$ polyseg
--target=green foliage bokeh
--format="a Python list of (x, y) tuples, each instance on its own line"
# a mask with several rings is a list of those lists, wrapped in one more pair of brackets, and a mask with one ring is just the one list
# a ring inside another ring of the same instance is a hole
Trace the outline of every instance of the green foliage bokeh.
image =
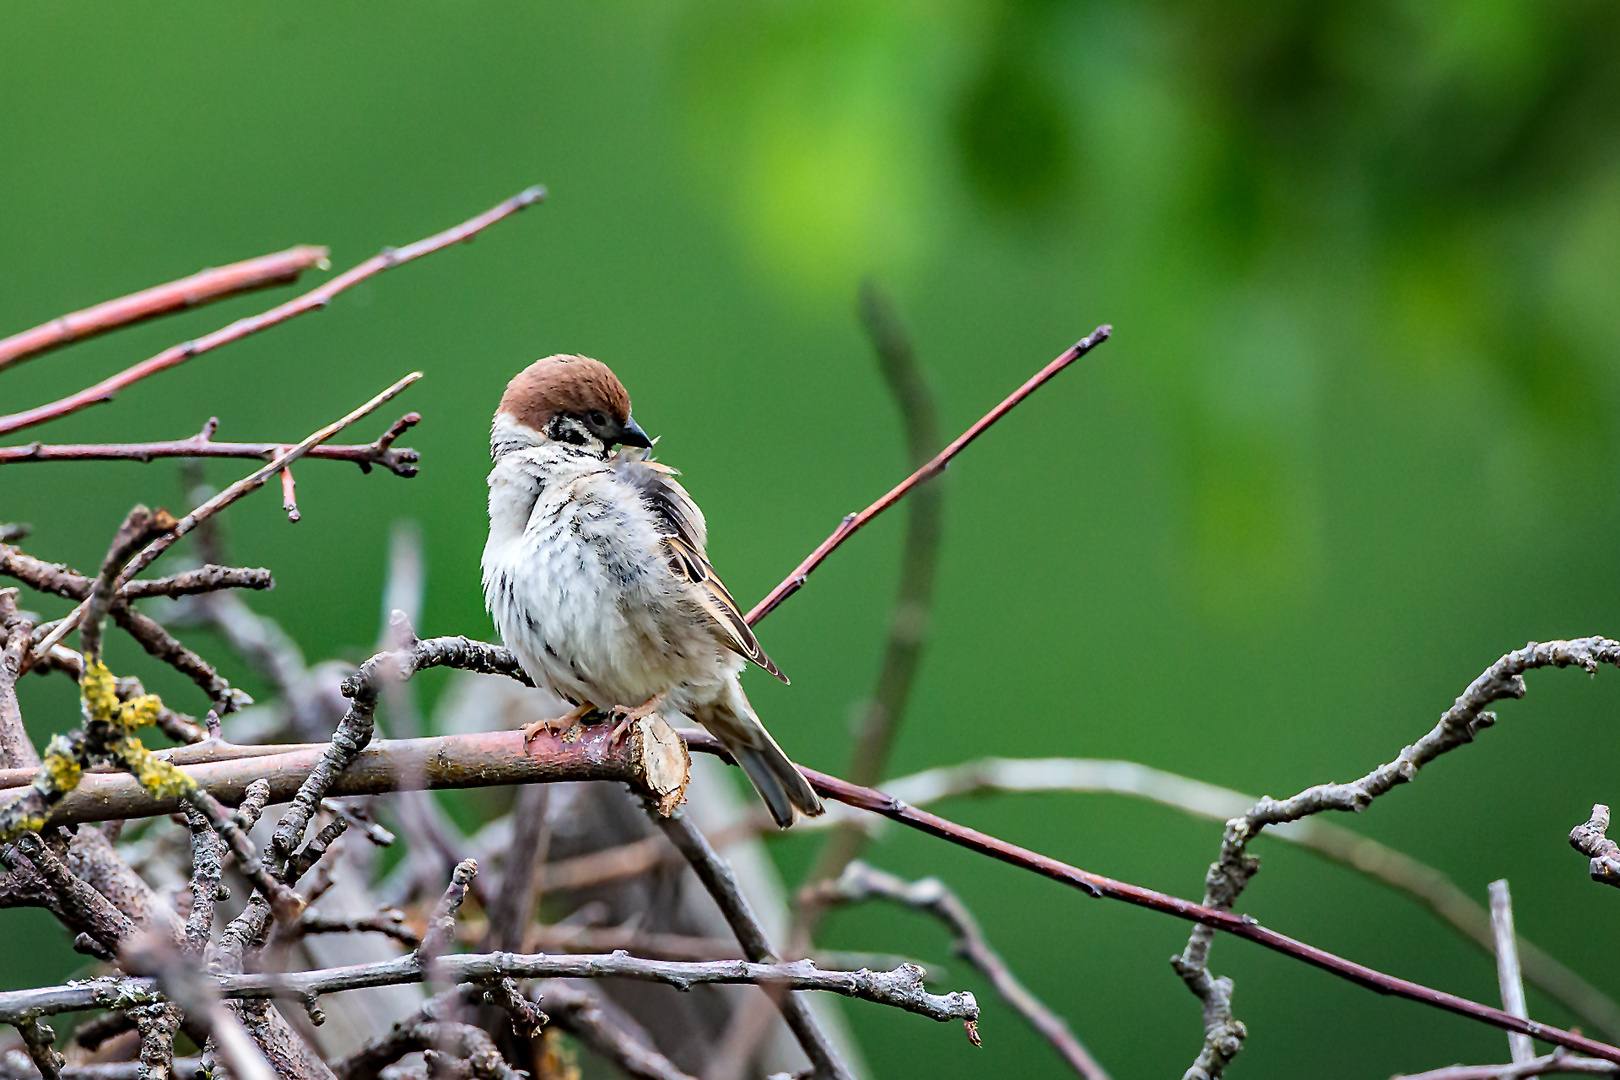
[[(714, 560), (745, 603), (759, 597), (837, 523), (904, 472), (900, 430), (853, 313), (857, 281), (870, 273), (896, 297), (953, 434), (1097, 322), (1113, 322), (1117, 338), (1030, 401), (952, 466), (933, 635), (891, 773), (993, 755), (1128, 758), (1258, 794), (1359, 775), (1417, 737), (1482, 667), (1525, 640), (1615, 632), (1616, 439), (1620, 408), (1620, 11), (1599, 0), (1339, 4), (870, 1), (387, 4), (0, 6), (0, 334), (190, 271), (305, 242), (330, 244), (336, 269), (466, 218), (536, 181), (552, 198), (464, 246), (369, 280), (320, 312), (201, 358), (14, 442), (182, 438), (217, 414), (222, 439), (293, 441), (417, 367), (428, 377), (397, 404), (421, 412), (422, 475), (409, 481), (314, 461), (298, 469), (303, 522), (288, 526), (271, 491), (228, 512), (232, 559), (275, 569), (277, 589), (255, 599), (315, 657), (362, 655), (375, 638), (388, 522), (420, 520), (429, 563), (424, 633), (491, 634), (478, 591), (489, 414), (507, 377), (539, 354), (581, 350), (613, 365), (709, 517)], [(1609, 754), (1620, 676), (1540, 672), (1497, 726), (1349, 824), (1440, 868), (1483, 902), (1488, 880), (1511, 879), (1521, 933), (1614, 991), (1613, 903), (1562, 839), (1595, 802), (1619, 799)], [(871, 855), (897, 874), (939, 873), (976, 908), (994, 944), (1118, 1076), (1179, 1075), (1199, 1046), (1198, 1008), (1165, 963), (1188, 929), (1163, 917), (1086, 898), (919, 836), (888, 830)], [(1358, 989), (1240, 942), (1213, 950), (1252, 1036), (1233, 1076), (1370, 1076), (1507, 1055), (1498, 1032)], [(889, 613), (902, 521), (897, 512), (862, 533), (761, 629), (794, 686), (749, 680), (761, 714), (796, 758), (835, 772), (845, 765), (852, 708), (871, 686)], [(1276, 928), (1390, 972), (1494, 1003), (1493, 965), (1421, 908), (1307, 855), (1261, 840), (1265, 864), (1242, 908)], [(1194, 898), (1219, 827), (1116, 797), (1043, 795), (956, 803), (945, 813), (1090, 869)], [(826, 944), (935, 958), (987, 1004), (982, 1051), (955, 1030), (861, 1004), (847, 1009), (877, 1075), (1059, 1075), (1060, 1063), (915, 916), (874, 910), (834, 916)], [(176, 465), (10, 465), (0, 472), (0, 519), (33, 522), (32, 553), (89, 569), (131, 503), (183, 504)], [(0, 373), (0, 413), (31, 407), (289, 294), (283, 289), (137, 327)], [(67, 977), (79, 961), (37, 913), (0, 912), (0, 989)], [(70, 688), (27, 679), (23, 699), (37, 736), (73, 722)], [(118, 642), (110, 658), (192, 709), (196, 694)], [(803, 869), (813, 845), (790, 837), (775, 848), (790, 875)], [(1532, 990), (1532, 1015), (1564, 1025), (1572, 1018)], [(247, 472), (243, 463), (210, 463), (217, 484)], [(372, 439), (396, 411), (355, 429)]]

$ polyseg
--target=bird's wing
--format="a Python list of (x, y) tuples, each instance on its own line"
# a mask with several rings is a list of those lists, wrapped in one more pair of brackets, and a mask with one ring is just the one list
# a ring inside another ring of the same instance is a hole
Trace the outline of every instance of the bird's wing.
[(657, 521), (671, 571), (688, 585), (691, 597), (721, 631), (723, 642), (734, 651), (787, 684), (789, 680), (763, 650), (736, 603), (705, 556), (706, 526), (703, 515), (684, 488), (674, 478), (677, 471), (662, 463), (621, 455), (614, 463), (615, 472), (639, 491)]

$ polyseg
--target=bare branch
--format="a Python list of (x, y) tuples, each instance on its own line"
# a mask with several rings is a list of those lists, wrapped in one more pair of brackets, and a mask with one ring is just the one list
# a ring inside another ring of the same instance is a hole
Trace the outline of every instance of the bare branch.
[(219, 716), (228, 715), (254, 702), (248, 694), (230, 685), (211, 664), (183, 644), (155, 620), (124, 605), (115, 605), (112, 611), (113, 620), (134, 638), (150, 656), (171, 666), (191, 680), (207, 695), (214, 710)]
[[(1620, 1063), (1620, 1049), (1569, 1031), (1514, 1017), (1504, 1011), (1379, 972), (1264, 927), (1254, 919), (1095, 874), (1007, 842), (917, 808), (883, 792), (854, 784), (800, 765), (801, 770), (820, 795), (872, 812), (965, 848), (1057, 881), (1094, 897), (1119, 900), (1170, 915), (1246, 939), (1377, 992), (1416, 1001), (1509, 1031), (1520, 1031), (1533, 1037)], [(690, 749), (731, 760), (717, 739), (705, 732), (685, 728), (680, 732)]]
[(909, 883), (857, 860), (849, 864), (837, 880), (808, 887), (819, 904), (862, 902), (876, 897), (926, 913), (940, 921), (954, 937), (953, 950), (986, 976), (998, 993), (1058, 1051), (1076, 1074), (1089, 1080), (1108, 1080), (1108, 1074), (1071, 1031), (1067, 1022), (1041, 1002), (1015, 975), (987, 941), (971, 912), (958, 896), (935, 877)]
[(421, 942), (421, 937), (406, 923), (404, 913), (396, 909), (386, 909), (373, 915), (344, 918), (326, 918), (314, 907), (307, 909), (293, 930), (299, 934), (378, 933), (389, 937), (414, 950)]
[[(32, 620), (20, 612), (16, 605), (18, 589), (0, 589), (0, 766), (32, 768), (37, 766), (39, 759), (24, 724), (16, 691), (17, 682), (23, 672), (31, 642)], [(0, 561), (7, 549), (0, 547)]]
[[(261, 486), (270, 477), (311, 449), (376, 409), (422, 377), (420, 372), (413, 372), (347, 415), (313, 433), (300, 443), (279, 454), (269, 463), (220, 492), (177, 522), (132, 559), (115, 584), (120, 587), (149, 565), (171, 545), (218, 511)], [(35, 647), (35, 655), (42, 653), (72, 630), (83, 617), (91, 600), (87, 599), (57, 625), (53, 631)]]
[(119, 577), (132, 557), (151, 540), (172, 530), (177, 522), (164, 510), (153, 512), (143, 505), (137, 505), (128, 515), (115, 536), (89, 593), (81, 604), (81, 649), (88, 664), (95, 664), (101, 659), (101, 634), (103, 622), (115, 600)]
[(925, 465), (864, 510), (846, 517), (828, 538), (747, 614), (746, 621), (752, 626), (805, 585), (808, 576), (827, 556), (864, 525), (903, 498), (913, 489), (943, 471), (952, 458), (1019, 403), (1065, 368), (1111, 336), (1112, 328), (1104, 324), (1065, 351), (972, 426)]
[(456, 916), (467, 894), (469, 884), (478, 871), (476, 860), (466, 859), (459, 862), (452, 874), (451, 882), (430, 917), (426, 931), (421, 942), (415, 951), (416, 956), (431, 964), (435, 958), (454, 943)]
[[(818, 990), (889, 1006), (942, 1022), (977, 1019), (978, 1009), (971, 993), (931, 994), (925, 989), (923, 969), (908, 964), (887, 972), (824, 970), (807, 960), (775, 963), (741, 961), (676, 962), (635, 957), (622, 953), (565, 955), (498, 953), (457, 953), (440, 956), (432, 965), (432, 977), (458, 983), (489, 983), (505, 978), (627, 978), (685, 989), (703, 984), (752, 984), (790, 990)], [(214, 979), (220, 997), (247, 1000), (290, 999), (301, 1000), (351, 989), (421, 982), (431, 973), (421, 956), (412, 954), (385, 961), (295, 973), (227, 974)], [(167, 1000), (163, 990), (153, 978), (105, 977), (37, 989), (0, 992), (0, 1022), (13, 1023), (31, 1013), (38, 1016), (95, 1008), (124, 1008)]]
[(0, 340), (0, 369), (27, 358), (128, 325), (264, 288), (294, 281), (307, 269), (325, 265), (329, 251), (323, 247), (300, 245), (284, 251), (213, 268), (63, 316)]
[(258, 315), (236, 321), (206, 336), (174, 346), (93, 386), (52, 403), (0, 418), (0, 436), (77, 412), (92, 405), (110, 401), (122, 388), (218, 347), (240, 339), (301, 314), (324, 307), (337, 294), (382, 271), (473, 237), (481, 230), (544, 198), (544, 188), (533, 187), (465, 223), (400, 249), (388, 249), (309, 292)]
[(60, 1080), (64, 1057), (54, 1049), (55, 1033), (50, 1027), (34, 1017), (23, 1017), (16, 1022), (17, 1029), (22, 1037), (30, 1059), (39, 1071), (44, 1080)]
[[(856, 722), (856, 735), (846, 772), (852, 782), (870, 787), (884, 776), (893, 743), (908, 703), (928, 626), (943, 517), (943, 485), (924, 484), (910, 498), (899, 584), (876, 686)], [(939, 442), (938, 424), (933, 394), (923, 377), (910, 342), (888, 298), (869, 281), (861, 287), (859, 303), (862, 319), (905, 427), (909, 464), (925, 469)], [(852, 821), (835, 827), (833, 835), (824, 843), (804, 880), (812, 883), (837, 878), (866, 845), (867, 833)], [(821, 913), (805, 900), (814, 894), (805, 891), (796, 907), (789, 946), (795, 955), (809, 946)]]
[[(403, 790), (434, 790), (587, 780), (622, 781), (643, 792), (652, 791), (663, 759), (660, 747), (644, 745), (638, 738), (610, 743), (606, 726), (596, 725), (573, 744), (541, 736), (526, 742), (518, 730), (404, 740), (377, 740), (356, 755), (344, 771), (321, 782), (327, 795), (356, 796)], [(290, 744), (252, 748), (221, 743), (201, 743), (154, 753), (156, 760), (181, 763), (178, 770), (227, 806), (239, 802), (252, 782), (263, 779), (270, 785), (272, 802), (289, 801), (321, 766), (327, 744)], [(127, 775), (99, 770), (85, 771), (77, 787), (50, 808), (46, 823), (57, 825), (146, 817), (177, 812), (185, 801), (179, 796), (152, 794)], [(0, 793), (26, 788), (35, 778), (34, 770), (0, 770)]]
[[(667, 816), (653, 815), (654, 822), (687, 859), (698, 878), (714, 899), (750, 961), (769, 963), (775, 959), (771, 944), (730, 869), (682, 812)], [(816, 1076), (825, 1080), (851, 1077), (848, 1069), (838, 1058), (827, 1038), (804, 1001), (789, 994), (773, 995), (773, 1000), (809, 1059)], [(972, 1016), (963, 1016), (970, 1033), (977, 1018), (977, 1006), (970, 995), (956, 995)]]
[[(150, 1080), (141, 1061), (95, 1063), (63, 1066), (60, 1073), (61, 1080)], [(174, 1080), (204, 1080), (201, 1058), (194, 1057), (172, 1059), (172, 1073)], [(36, 1070), (17, 1068), (5, 1055), (0, 1055), (0, 1080), (41, 1080)]]
[(549, 1013), (552, 1025), (571, 1033), (593, 1052), (635, 1080), (692, 1080), (652, 1046), (645, 1035), (632, 1029), (630, 1018), (614, 1015), (618, 1012), (594, 988), (553, 980), (538, 984), (537, 991)]
[[(1504, 1009), (1515, 1016), (1528, 1019), (1528, 1014), (1520, 968), (1508, 882), (1503, 878), (1490, 884), (1491, 917), (1494, 934), (1498, 975)], [(1521, 1066), (1537, 1057), (1529, 1037), (1522, 1034), (1509, 1032), (1508, 1039), (1512, 1060)]]
[[(205, 593), (227, 588), (270, 589), (274, 584), (271, 571), (261, 568), (240, 568), (207, 565), (163, 578), (131, 580), (117, 590), (117, 601), (126, 602), (155, 596), (176, 597)], [(94, 581), (62, 564), (52, 564), (28, 555), (11, 546), (0, 546), (0, 573), (24, 582), (37, 590), (80, 601), (89, 597)]]
[[(1257, 802), (1251, 795), (1129, 761), (1060, 758), (1028, 760), (991, 758), (930, 770), (885, 782), (882, 790), (917, 807), (944, 799), (992, 792), (1099, 792), (1142, 798), (1220, 823), (1244, 813)], [(1489, 911), (1438, 870), (1374, 840), (1315, 816), (1270, 827), (1264, 835), (1306, 848), (1415, 899), (1485, 952), (1494, 955), (1495, 940)], [(1517, 940), (1524, 977), (1612, 1039), (1620, 1038), (1620, 1006), (1582, 977), (1522, 936)], [(800, 823), (796, 828), (818, 828), (851, 816), (847, 812)]]
[(89, 934), (107, 953), (114, 954), (137, 932), (137, 924), (100, 892), (72, 872), (35, 832), (27, 832), (18, 837), (16, 846), (34, 867), (55, 895), (55, 908), (69, 928)]
[(1590, 857), (1590, 876), (1595, 881), (1620, 888), (1620, 846), (1605, 836), (1610, 820), (1609, 806), (1595, 803), (1589, 821), (1574, 828), (1569, 835), (1570, 845)]
[[(1441, 755), (1467, 743), (1497, 718), (1485, 708), (1496, 701), (1525, 696), (1524, 672), (1533, 668), (1578, 666), (1594, 674), (1600, 664), (1620, 664), (1620, 643), (1597, 637), (1534, 644), (1504, 655), (1473, 681), (1432, 730), (1387, 763), (1351, 783), (1315, 785), (1284, 801), (1262, 798), (1247, 813), (1228, 821), (1218, 860), (1209, 867), (1204, 906), (1229, 912), (1260, 865), (1247, 851), (1248, 843), (1266, 827), (1329, 810), (1360, 812), (1377, 797), (1414, 778), (1421, 767)], [(1171, 963), (1204, 1006), (1206, 1046), (1184, 1080), (1211, 1080), (1219, 1075), (1241, 1045), (1243, 1030), (1230, 1016), (1230, 983), (1208, 977), (1207, 958), (1216, 927), (1206, 921), (1194, 929), (1184, 950)]]
[(1561, 1048), (1554, 1052), (1522, 1063), (1471, 1066), (1457, 1065), (1416, 1074), (1399, 1075), (1392, 1080), (1523, 1080), (1527, 1078), (1551, 1075), (1588, 1075), (1611, 1076), (1620, 1075), (1620, 1064), (1572, 1055)]
[[(287, 448), (283, 444), (219, 442), (211, 440), (211, 427), (188, 439), (141, 443), (51, 445), (38, 442), (0, 448), (0, 463), (127, 460), (146, 463), (161, 459), (270, 459)], [(419, 452), (409, 448), (395, 448), (391, 445), (402, 433), (421, 420), (419, 413), (409, 412), (397, 421), (371, 444), (318, 446), (304, 456), (314, 459), (354, 462), (367, 472), (373, 466), (380, 466), (402, 477), (413, 477), (418, 473)]]

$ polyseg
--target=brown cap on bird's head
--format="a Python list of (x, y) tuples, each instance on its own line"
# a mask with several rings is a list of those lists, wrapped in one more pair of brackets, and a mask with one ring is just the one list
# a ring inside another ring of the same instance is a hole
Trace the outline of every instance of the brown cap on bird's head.
[(496, 411), (537, 432), (545, 432), (553, 419), (560, 415), (576, 416), (606, 444), (651, 445), (645, 434), (631, 418), (631, 399), (620, 381), (604, 363), (581, 355), (555, 354), (532, 363), (510, 381)]

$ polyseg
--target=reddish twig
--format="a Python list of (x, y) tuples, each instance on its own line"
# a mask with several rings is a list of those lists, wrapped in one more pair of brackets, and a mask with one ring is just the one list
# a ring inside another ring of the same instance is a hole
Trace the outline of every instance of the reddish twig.
[(80, 310), (0, 340), (0, 368), (59, 347), (147, 319), (199, 306), (224, 298), (296, 280), (304, 270), (326, 263), (328, 248), (302, 245), (280, 252), (205, 270), (187, 277)]
[[(211, 440), (218, 420), (212, 417), (199, 434), (187, 439), (148, 443), (51, 445), (38, 442), (0, 448), (0, 465), (12, 463), (107, 460), (127, 460), (147, 463), (162, 458), (227, 458), (268, 460), (286, 448), (283, 444), (218, 442)], [(412, 412), (404, 415), (372, 444), (320, 446), (308, 452), (310, 458), (353, 462), (367, 473), (374, 464), (404, 477), (416, 476), (419, 453), (411, 448), (394, 449), (393, 444), (406, 430), (420, 421), (419, 413)]]
[(142, 379), (183, 363), (191, 358), (327, 304), (335, 295), (382, 271), (472, 238), (481, 230), (544, 198), (545, 188), (536, 186), (457, 226), (402, 248), (389, 248), (313, 290), (265, 312), (236, 321), (205, 336), (179, 344), (75, 394), (29, 410), (0, 418), (0, 436), (72, 414), (95, 404), (109, 401), (121, 390)]
[[(298, 509), (295, 492), (295, 482), (290, 465), (282, 468), (280, 474), (283, 496), (283, 510), (287, 513), (289, 522), (294, 523), (298, 522), (301, 516)], [(289, 448), (283, 447), (281, 452), (285, 452)]]
[[(847, 516), (832, 533), (790, 574), (748, 613), (745, 620), (751, 625), (755, 624), (803, 586), (808, 576), (827, 556), (864, 525), (903, 498), (913, 489), (943, 471), (955, 456), (998, 420), (1058, 373), (1107, 339), (1112, 334), (1112, 327), (1104, 324), (1076, 343), (1047, 365), (929, 461), (864, 510)], [(4, 433), (4, 421), (0, 419), (0, 434)]]
[[(801, 771), (819, 794), (890, 819), (984, 855), (1039, 874), (1099, 898), (1119, 900), (1244, 938), (1381, 994), (1404, 998), (1620, 1064), (1620, 1048), (1559, 1028), (1515, 1017), (1508, 1012), (1374, 970), (1264, 927), (1250, 917), (1221, 910), (1095, 874), (918, 809), (883, 792), (800, 766)], [(730, 759), (717, 740), (706, 732), (684, 728), (681, 733), (690, 749)]]

